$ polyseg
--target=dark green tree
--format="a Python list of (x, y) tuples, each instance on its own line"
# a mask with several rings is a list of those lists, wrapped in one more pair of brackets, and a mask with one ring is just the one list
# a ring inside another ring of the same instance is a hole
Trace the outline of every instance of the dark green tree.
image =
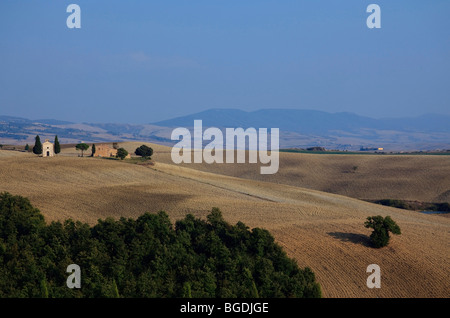
[(244, 275), (243, 284), (245, 288), (244, 295), (246, 297), (255, 298), (259, 298), (259, 294), (255, 283), (253, 279), (251, 271), (247, 268), (244, 268)]
[(374, 247), (379, 248), (383, 247), (388, 245), (390, 238), (389, 231), (397, 235), (401, 234), (400, 227), (394, 222), (389, 215), (384, 218), (381, 216), (372, 216), (367, 218), (367, 220), (364, 224), (366, 228), (372, 228), (373, 231), (370, 237), (372, 243)]
[(92, 144), (91, 151), (92, 151), (91, 156), (93, 157), (96, 151), (96, 147), (95, 144)]
[(24, 149), (25, 151), (29, 151), (29, 146), (27, 143)]
[(141, 145), (141, 146), (137, 148), (136, 147), (135, 154), (142, 157), (147, 158), (151, 157), (153, 153), (153, 149), (152, 148), (145, 145)]
[(112, 287), (112, 298), (120, 298), (120, 297), (117, 285), (115, 280), (113, 278)]
[[(173, 224), (165, 211), (154, 214), (146, 212), (135, 220), (123, 218), (99, 220), (95, 226), (71, 220), (46, 223), (41, 213), (31, 205), (28, 199), (0, 192), (0, 297), (79, 298), (122, 297), (126, 298), (149, 297), (201, 297), (267, 298), (282, 297), (321, 297), (320, 285), (315, 281), (314, 273), (308, 268), (300, 269), (294, 259), (289, 259), (267, 230), (259, 229), (250, 230), (241, 222), (233, 226), (225, 221), (219, 209), (215, 208), (206, 219), (196, 218), (191, 214)], [(70, 289), (66, 287), (67, 265), (77, 263), (83, 270), (82, 289)]]
[(182, 297), (185, 298), (192, 298), (191, 291), (191, 286), (189, 282), (185, 282), (183, 286), (183, 290)]
[(58, 138), (58, 136), (55, 136), (54, 145), (54, 153), (57, 154), (61, 152), (61, 148)]
[(43, 148), (42, 143), (41, 143), (39, 135), (38, 134), (35, 138), (35, 144), (33, 148), (33, 153), (38, 155), (42, 154)]
[(118, 149), (117, 150), (117, 158), (120, 158), (121, 160), (125, 159), (125, 158), (128, 154), (127, 150), (123, 149), (125, 148), (120, 148)]
[(89, 145), (85, 143), (80, 143), (76, 145), (76, 150), (81, 150), (81, 155), (83, 158), (84, 152), (85, 151), (89, 148)]
[(48, 298), (49, 296), (46, 280), (44, 279), (43, 278), (40, 282), (41, 296), (41, 298)]

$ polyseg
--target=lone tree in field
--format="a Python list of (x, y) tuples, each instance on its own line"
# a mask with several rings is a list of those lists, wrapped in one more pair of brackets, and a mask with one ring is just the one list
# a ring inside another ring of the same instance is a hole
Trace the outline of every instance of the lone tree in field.
[(96, 147), (95, 144), (92, 144), (91, 151), (92, 151), (91, 156), (92, 157), (93, 157), (96, 151)]
[(43, 148), (42, 143), (41, 143), (39, 135), (38, 134), (35, 138), (35, 144), (33, 148), (33, 153), (38, 155), (42, 154)]
[(127, 150), (123, 149), (125, 148), (120, 148), (118, 149), (117, 150), (117, 157), (121, 159), (122, 161), (128, 154)]
[(381, 216), (372, 216), (367, 218), (367, 220), (364, 224), (366, 228), (373, 228), (373, 231), (370, 237), (372, 243), (374, 247), (379, 248), (383, 247), (388, 245), (390, 237), (389, 232), (397, 235), (401, 234), (400, 227), (394, 222), (389, 215), (384, 218)]
[(61, 147), (57, 136), (55, 136), (54, 145), (54, 153), (57, 154), (61, 152)]
[(153, 153), (153, 149), (152, 148), (145, 145), (141, 145), (140, 147), (136, 148), (135, 153), (137, 155), (145, 158), (149, 158), (151, 157)]
[[(30, 148), (28, 144), (27, 143), (24, 149), (25, 151), (29, 151)], [(1, 144), (0, 147), (1, 149)]]
[(80, 143), (76, 145), (76, 150), (81, 150), (81, 155), (83, 158), (84, 154), (84, 150), (85, 152), (89, 147), (90, 146), (85, 143)]

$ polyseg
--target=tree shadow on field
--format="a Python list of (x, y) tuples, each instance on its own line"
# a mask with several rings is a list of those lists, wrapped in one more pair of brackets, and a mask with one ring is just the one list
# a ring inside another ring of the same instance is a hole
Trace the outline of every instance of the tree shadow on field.
[(328, 232), (330, 233), (326, 233), (331, 236), (344, 242), (350, 242), (368, 247), (371, 247), (371, 242), (369, 237), (365, 235), (361, 234), (350, 233), (340, 232)]

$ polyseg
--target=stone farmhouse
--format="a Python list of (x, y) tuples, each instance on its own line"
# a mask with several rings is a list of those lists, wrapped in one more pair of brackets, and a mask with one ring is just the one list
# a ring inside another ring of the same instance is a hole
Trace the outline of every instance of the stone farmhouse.
[[(94, 157), (116, 157), (117, 153), (117, 149), (114, 148), (109, 146), (108, 144), (96, 144), (95, 147), (96, 148), (95, 150)], [(126, 158), (131, 158), (131, 156), (129, 153)]]

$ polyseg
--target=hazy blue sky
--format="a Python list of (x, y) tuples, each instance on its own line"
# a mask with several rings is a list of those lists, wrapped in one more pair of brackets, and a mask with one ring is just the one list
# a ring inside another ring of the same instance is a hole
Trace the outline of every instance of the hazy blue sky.
[[(286, 108), (313, 109), (334, 112), (348, 111), (373, 117), (412, 116), (428, 113), (450, 114), (450, 0), (369, 1), (351, 0), (310, 1), (218, 0), (191, 1), (75, 0), (0, 0), (0, 115), (22, 116), (33, 119), (50, 118), (82, 122), (121, 122), (140, 123), (153, 122), (212, 108), (238, 108), (244, 110), (255, 110), (263, 108)], [(68, 29), (66, 8), (71, 2), (81, 6), (81, 29)], [(371, 2), (381, 6), (381, 29), (368, 29), (366, 8)]]

